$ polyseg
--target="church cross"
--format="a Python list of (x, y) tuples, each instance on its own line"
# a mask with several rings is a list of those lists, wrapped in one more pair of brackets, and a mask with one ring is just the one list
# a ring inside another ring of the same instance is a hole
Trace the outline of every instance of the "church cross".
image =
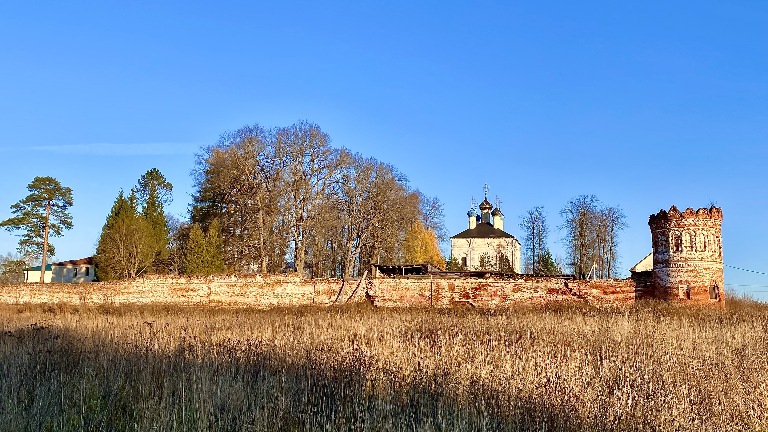
[(486, 200), (487, 198), (487, 193), (488, 195), (489, 188), (487, 184), (487, 182), (484, 186), (484, 192)]

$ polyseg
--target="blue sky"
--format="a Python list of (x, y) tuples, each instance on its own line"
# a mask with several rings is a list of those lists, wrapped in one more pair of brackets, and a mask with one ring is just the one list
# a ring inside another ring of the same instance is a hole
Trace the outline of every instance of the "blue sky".
[[(254, 123), (280, 127), (304, 118), (317, 123), (333, 138), (333, 143), (395, 165), (409, 177), (412, 186), (443, 200), (450, 234), (464, 230), (471, 196), (481, 200), (483, 183), (490, 185), (490, 198), (500, 197), (507, 230), (520, 237), (519, 217), (532, 206), (544, 205), (551, 227), (550, 245), (556, 255), (562, 255), (559, 210), (576, 194), (594, 194), (606, 204), (623, 207), (629, 226), (621, 237), (622, 268), (628, 268), (651, 250), (647, 216), (671, 205), (700, 208), (713, 201), (722, 207), (725, 264), (767, 273), (765, 168), (768, 152), (768, 2), (699, 0), (671, 2), (555, 1), (533, 2), (386, 2), (385, 6), (356, 2), (5, 2), (0, 5), (0, 152), (0, 219), (10, 216), (10, 205), (26, 195), (26, 185), (37, 175), (52, 175), (74, 190), (74, 229), (53, 241), (62, 260), (92, 255), (101, 227), (120, 188), (128, 190), (147, 169), (158, 167), (174, 185), (173, 213), (185, 217), (192, 190), (191, 170), (199, 147), (214, 143), (221, 133)], [(726, 268), (726, 284), (768, 299), (768, 276)], [(0, 254), (16, 250), (17, 237), (0, 232)]]

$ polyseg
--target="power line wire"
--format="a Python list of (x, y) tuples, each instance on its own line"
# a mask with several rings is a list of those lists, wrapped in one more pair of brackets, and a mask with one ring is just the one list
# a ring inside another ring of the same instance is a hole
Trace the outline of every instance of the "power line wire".
[(734, 269), (763, 275), (768, 276), (768, 272), (766, 272), (751, 270), (733, 266), (727, 265), (723, 265), (726, 267)]

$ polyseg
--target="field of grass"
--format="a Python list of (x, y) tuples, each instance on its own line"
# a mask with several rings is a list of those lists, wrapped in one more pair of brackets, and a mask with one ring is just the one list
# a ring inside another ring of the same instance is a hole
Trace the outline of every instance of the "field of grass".
[(501, 310), (375, 309), (371, 307), (276, 309), (271, 311), (168, 307), (0, 306), (2, 333), (0, 343), (0, 430), (464, 430), (768, 430), (768, 306), (743, 300), (731, 300), (726, 310), (692, 309), (650, 303), (630, 309), (601, 309), (570, 305), (522, 306)]

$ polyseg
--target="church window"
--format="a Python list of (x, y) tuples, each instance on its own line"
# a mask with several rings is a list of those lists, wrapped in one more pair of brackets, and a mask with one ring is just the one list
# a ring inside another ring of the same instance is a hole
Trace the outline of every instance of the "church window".
[(462, 257), (461, 260), (461, 266), (465, 268), (467, 267), (467, 257)]
[(694, 252), (697, 250), (696, 239), (696, 234), (694, 233), (689, 233), (689, 237), (690, 249), (693, 253)]

